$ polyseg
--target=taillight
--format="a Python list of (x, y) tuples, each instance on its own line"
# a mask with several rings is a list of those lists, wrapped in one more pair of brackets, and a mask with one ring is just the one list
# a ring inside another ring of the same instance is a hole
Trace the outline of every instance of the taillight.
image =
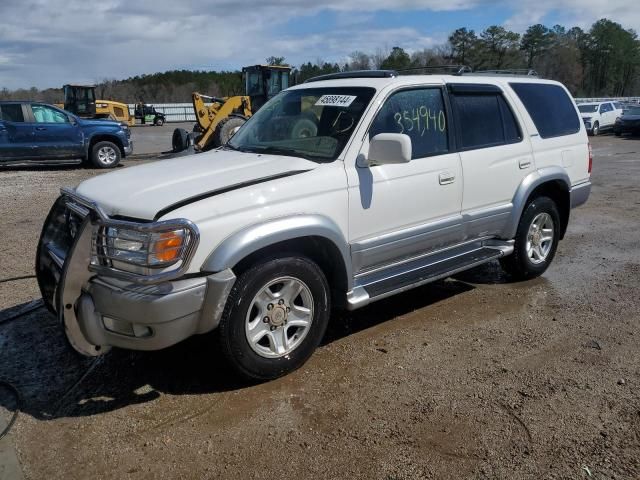
[(593, 157), (593, 152), (591, 144), (589, 142), (588, 147), (588, 172), (590, 175), (592, 171)]

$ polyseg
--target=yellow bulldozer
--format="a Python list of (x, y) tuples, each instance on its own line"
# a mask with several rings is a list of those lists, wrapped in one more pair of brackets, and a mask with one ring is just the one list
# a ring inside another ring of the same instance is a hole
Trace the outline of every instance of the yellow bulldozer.
[(243, 124), (263, 105), (270, 99), (281, 91), (289, 87), (291, 70), (290, 66), (262, 65), (255, 65), (242, 68), (245, 95), (220, 98), (204, 95), (195, 91), (192, 95), (192, 101), (197, 123), (191, 133), (179, 128), (174, 130), (172, 138), (173, 152), (182, 152), (193, 146), (195, 151), (206, 151), (224, 145)]
[(82, 118), (109, 119), (117, 121), (132, 126), (135, 124), (135, 117), (130, 114), (128, 106), (124, 103), (108, 100), (96, 99), (95, 90), (95, 86), (91, 85), (81, 85), (67, 84), (63, 86), (64, 98), (64, 104), (57, 105)]

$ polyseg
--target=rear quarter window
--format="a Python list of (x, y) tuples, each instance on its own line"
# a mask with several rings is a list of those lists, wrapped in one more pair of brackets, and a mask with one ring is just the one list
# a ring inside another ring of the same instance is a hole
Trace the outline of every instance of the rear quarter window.
[(573, 100), (561, 86), (550, 84), (510, 83), (511, 87), (524, 105), (532, 119), (542, 139), (575, 134), (580, 130), (580, 120), (576, 112)]

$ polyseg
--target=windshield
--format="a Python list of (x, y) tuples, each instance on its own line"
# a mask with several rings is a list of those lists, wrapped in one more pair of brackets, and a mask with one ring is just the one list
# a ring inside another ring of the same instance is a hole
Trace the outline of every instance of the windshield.
[(268, 102), (232, 137), (226, 146), (236, 150), (259, 153), (269, 153), (296, 156), (318, 161), (333, 161), (338, 157), (351, 136), (375, 92), (374, 88), (354, 87), (308, 88), (283, 91)]
[(594, 113), (598, 111), (598, 105), (596, 104), (591, 104), (587, 105), (579, 105), (578, 108), (581, 113)]

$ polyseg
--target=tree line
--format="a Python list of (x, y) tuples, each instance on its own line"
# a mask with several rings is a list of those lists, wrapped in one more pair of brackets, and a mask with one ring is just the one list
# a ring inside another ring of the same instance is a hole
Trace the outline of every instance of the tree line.
[[(540, 76), (564, 83), (575, 96), (640, 96), (640, 41), (635, 31), (607, 19), (600, 19), (586, 31), (578, 27), (566, 28), (560, 25), (550, 27), (540, 24), (532, 25), (522, 35), (495, 24), (478, 33), (471, 29), (460, 28), (451, 33), (444, 44), (409, 53), (401, 47), (379, 48), (374, 52), (354, 51), (344, 63), (326, 62), (320, 59), (293, 67), (292, 76), (294, 84), (315, 76), (343, 71), (378, 69), (406, 70), (439, 65), (465, 65), (474, 70), (534, 69)], [(132, 103), (142, 101), (148, 103), (188, 102), (194, 90), (214, 97), (242, 94), (244, 90), (241, 71), (206, 71), (174, 70), (165, 72), (136, 76), (122, 80), (104, 79), (97, 83), (97, 97)], [(51, 103), (62, 102), (62, 89), (21, 89), (10, 92), (7, 88), (0, 90), (0, 100), (29, 99)], [(267, 64), (282, 65), (287, 62), (284, 57), (267, 57)]]

